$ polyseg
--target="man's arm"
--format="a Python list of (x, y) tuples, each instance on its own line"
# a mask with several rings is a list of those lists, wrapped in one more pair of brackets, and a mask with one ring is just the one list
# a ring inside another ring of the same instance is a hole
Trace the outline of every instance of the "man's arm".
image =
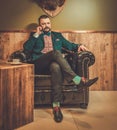
[(29, 39), (25, 42), (23, 46), (24, 48), (24, 50), (31, 51), (32, 51), (33, 48), (38, 38), (42, 32), (41, 30), (42, 30), (41, 26), (38, 26), (35, 33), (33, 32), (31, 33)]
[(37, 41), (37, 37), (36, 39), (33, 35), (31, 35), (28, 40), (24, 43), (23, 47), (25, 51), (27, 51), (31, 52), (33, 48), (36, 41)]
[(62, 35), (61, 33), (61, 38), (63, 42), (63, 48), (65, 48), (72, 51), (79, 51), (77, 52), (82, 51), (88, 51), (88, 50), (83, 44), (79, 44), (73, 43), (69, 41), (62, 36)]

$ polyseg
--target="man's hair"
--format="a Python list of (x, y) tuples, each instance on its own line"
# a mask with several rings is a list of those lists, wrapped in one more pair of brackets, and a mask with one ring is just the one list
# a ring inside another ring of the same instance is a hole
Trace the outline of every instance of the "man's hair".
[(41, 15), (38, 19), (39, 24), (40, 24), (40, 20), (43, 19), (49, 18), (49, 16), (47, 15)]

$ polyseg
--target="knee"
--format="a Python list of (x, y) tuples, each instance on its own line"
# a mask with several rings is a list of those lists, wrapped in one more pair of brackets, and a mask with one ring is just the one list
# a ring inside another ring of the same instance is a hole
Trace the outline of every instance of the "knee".
[(50, 71), (55, 71), (53, 72), (57, 71), (60, 71), (60, 67), (58, 63), (54, 62), (52, 62), (50, 66)]
[(54, 50), (54, 55), (58, 56), (62, 55), (60, 51), (58, 50)]

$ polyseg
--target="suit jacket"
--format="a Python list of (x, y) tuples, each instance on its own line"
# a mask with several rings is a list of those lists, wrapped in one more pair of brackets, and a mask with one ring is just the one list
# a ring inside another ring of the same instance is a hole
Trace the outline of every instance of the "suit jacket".
[[(43, 39), (44, 34), (40, 34), (38, 38), (35, 38), (33, 35), (34, 33), (30, 35), (29, 39), (25, 42), (23, 48), (24, 46), (24, 51), (29, 52), (31, 54), (32, 60), (36, 60), (37, 59), (42, 55), (44, 54), (41, 52), (44, 48), (44, 37)], [(80, 44), (76, 44), (69, 41), (64, 38), (61, 33), (57, 32), (53, 32), (52, 30), (51, 34), (52, 38), (53, 48), (55, 50), (60, 50), (58, 51), (62, 52), (62, 48), (64, 48), (71, 51), (77, 51), (78, 48)]]

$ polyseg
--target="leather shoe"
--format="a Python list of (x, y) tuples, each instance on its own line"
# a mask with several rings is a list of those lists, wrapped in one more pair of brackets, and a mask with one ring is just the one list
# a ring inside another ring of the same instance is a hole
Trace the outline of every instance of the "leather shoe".
[(98, 77), (97, 77), (93, 79), (90, 79), (86, 82), (81, 81), (79, 85), (76, 86), (81, 87), (89, 87), (95, 83), (98, 79)]
[(53, 108), (54, 120), (57, 122), (61, 122), (63, 119), (63, 115), (60, 109), (60, 107), (55, 107)]

